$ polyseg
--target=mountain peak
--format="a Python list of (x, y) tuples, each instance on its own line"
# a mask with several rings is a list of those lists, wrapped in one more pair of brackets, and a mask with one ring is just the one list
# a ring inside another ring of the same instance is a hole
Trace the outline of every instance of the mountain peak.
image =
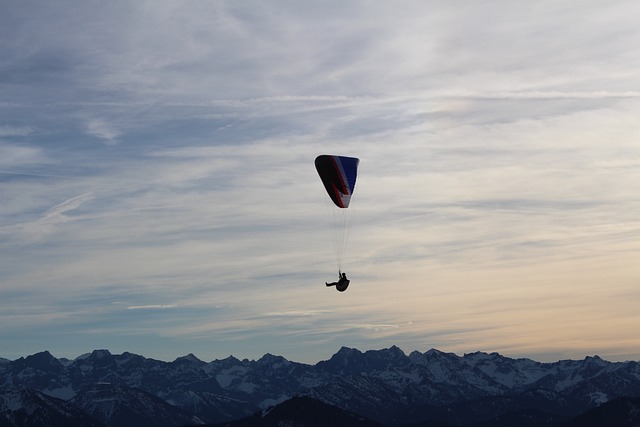
[(283, 357), (278, 355), (274, 355), (270, 353), (267, 353), (261, 357), (257, 362), (261, 364), (269, 364), (284, 363), (288, 363), (288, 360)]
[(362, 354), (360, 350), (357, 349), (344, 346), (342, 346), (336, 354), (343, 355), (349, 355), (358, 354)]
[(61, 362), (53, 356), (51, 354), (49, 351), (43, 351), (26, 357), (24, 360), (26, 365), (36, 369), (44, 371), (57, 370), (61, 369), (63, 366)]
[(360, 359), (364, 354), (360, 351), (356, 349), (343, 346), (331, 357), (329, 361), (341, 361), (341, 363), (346, 364), (355, 359)]
[(406, 355), (402, 349), (395, 345), (393, 345), (393, 346), (385, 350), (390, 353), (397, 356), (406, 356)]
[(445, 356), (443, 355), (450, 356), (454, 356), (459, 357), (453, 353), (448, 352), (444, 352), (434, 348), (432, 348), (423, 354), (428, 355), (434, 355)]
[(485, 360), (494, 359), (497, 357), (495, 356), (502, 357), (497, 353), (490, 353), (479, 351), (475, 351), (477, 352), (465, 353), (463, 357), (463, 358), (471, 360)]
[(441, 351), (433, 348), (421, 354), (419, 351), (414, 351), (408, 356), (412, 361), (424, 363), (424, 361), (441, 360), (445, 360), (456, 361), (460, 359), (460, 357), (453, 353)]
[(52, 356), (50, 352), (45, 350), (26, 357), (25, 360), (28, 361), (45, 361), (58, 360), (53, 356)]
[(112, 355), (109, 350), (105, 349), (95, 349), (89, 356), (89, 358), (96, 360), (110, 358)]
[(174, 363), (179, 362), (187, 362), (204, 363), (192, 353), (187, 354), (189, 355), (179, 357), (174, 360)]
[(392, 347), (379, 350), (370, 350), (365, 352), (364, 354), (367, 358), (372, 357), (381, 361), (383, 360), (389, 362), (396, 361), (400, 361), (404, 362), (407, 357), (403, 350), (398, 347), (394, 345)]

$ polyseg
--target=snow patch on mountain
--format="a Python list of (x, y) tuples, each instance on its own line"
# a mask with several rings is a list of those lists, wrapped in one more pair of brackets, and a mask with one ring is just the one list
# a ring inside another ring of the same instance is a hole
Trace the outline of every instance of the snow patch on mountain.
[(22, 394), (17, 390), (9, 390), (1, 394), (2, 398), (2, 403), (1, 405), (3, 409), (12, 411), (16, 411), (20, 410), (23, 406), (23, 401)]
[(280, 396), (276, 398), (266, 399), (259, 403), (259, 405), (258, 405), (260, 409), (265, 410), (269, 408), (279, 404), (291, 398), (291, 396), (285, 395), (280, 395)]
[(221, 387), (225, 388), (229, 388), (233, 382), (244, 376), (247, 372), (249, 368), (242, 366), (231, 367), (233, 368), (224, 369), (214, 377)]
[(72, 386), (68, 385), (67, 386), (53, 389), (47, 388), (40, 390), (45, 394), (57, 398), (64, 400), (68, 400), (74, 397), (77, 393)]
[(247, 382), (243, 381), (236, 386), (236, 389), (245, 393), (249, 394), (253, 394), (258, 387), (255, 383)]

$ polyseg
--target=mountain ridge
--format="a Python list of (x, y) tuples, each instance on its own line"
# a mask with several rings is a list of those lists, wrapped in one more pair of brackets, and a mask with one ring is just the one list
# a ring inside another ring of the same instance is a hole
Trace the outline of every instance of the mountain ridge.
[[(313, 365), (290, 361), (283, 357), (267, 353), (257, 360), (239, 359), (233, 356), (206, 362), (191, 354), (166, 362), (131, 353), (113, 354), (105, 349), (94, 350), (72, 360), (55, 358), (48, 350), (0, 364), (0, 385), (29, 388), (50, 396), (72, 402), (78, 393), (99, 383), (113, 384), (114, 395), (110, 398), (123, 400), (121, 387), (140, 390), (208, 423), (224, 423), (244, 418), (298, 396), (310, 398), (386, 425), (397, 425), (420, 422), (430, 417), (440, 422), (460, 424), (497, 419), (510, 413), (511, 408), (568, 419), (616, 398), (640, 396), (640, 362), (609, 362), (597, 356), (589, 356), (582, 360), (563, 360), (545, 363), (525, 358), (514, 359), (495, 353), (474, 352), (461, 356), (432, 349), (425, 352), (413, 351), (408, 355), (395, 345), (387, 349), (362, 351), (344, 346), (328, 359)], [(447, 416), (447, 408), (469, 416)], [(143, 399), (141, 392), (128, 400)]]

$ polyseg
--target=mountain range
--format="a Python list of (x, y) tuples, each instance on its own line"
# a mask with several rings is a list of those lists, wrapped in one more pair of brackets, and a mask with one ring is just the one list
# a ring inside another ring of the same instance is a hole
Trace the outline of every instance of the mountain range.
[[(423, 353), (417, 351), (407, 354), (396, 346), (386, 349), (365, 351), (343, 347), (329, 359), (311, 365), (290, 361), (280, 356), (266, 354), (258, 360), (240, 360), (234, 357), (205, 362), (190, 354), (168, 363), (126, 352), (115, 356), (107, 350), (96, 350), (72, 360), (55, 357), (46, 351), (15, 360), (0, 359), (0, 426), (58, 425), (135, 426), (172, 426), (214, 424), (243, 426), (270, 425), (282, 417), (292, 416), (304, 403), (307, 415), (319, 413), (311, 419), (322, 420), (321, 414), (334, 414), (331, 425), (448, 426), (558, 426), (624, 399), (631, 418), (640, 406), (635, 398), (640, 397), (640, 362), (609, 362), (598, 357), (545, 363), (478, 352), (462, 356), (433, 349)], [(315, 425), (302, 420), (295, 425)]]

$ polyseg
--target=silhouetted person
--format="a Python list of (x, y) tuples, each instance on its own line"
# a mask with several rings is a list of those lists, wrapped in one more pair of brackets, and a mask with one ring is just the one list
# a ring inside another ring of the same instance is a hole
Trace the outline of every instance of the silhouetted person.
[(339, 281), (330, 283), (326, 282), (325, 283), (327, 287), (334, 286), (335, 286), (338, 291), (343, 292), (346, 290), (349, 285), (350, 281), (351, 280), (348, 280), (345, 273), (343, 273), (339, 272)]

